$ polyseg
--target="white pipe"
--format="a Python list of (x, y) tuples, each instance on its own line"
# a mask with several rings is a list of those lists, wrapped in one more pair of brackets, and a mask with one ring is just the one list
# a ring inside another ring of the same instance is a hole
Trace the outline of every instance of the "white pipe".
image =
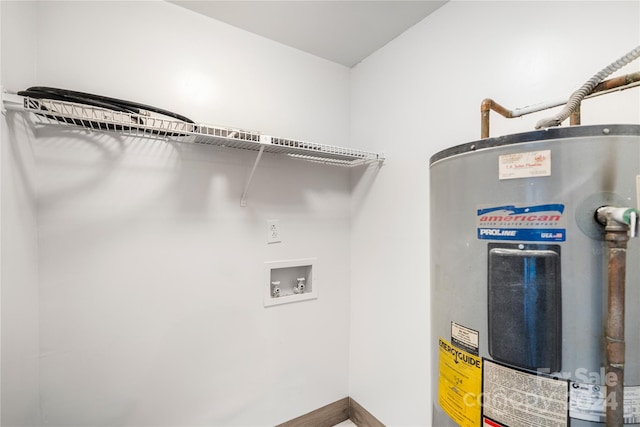
[[(515, 110), (510, 111), (512, 117), (518, 117), (537, 112), (556, 107), (563, 105), (567, 103), (569, 99), (567, 98), (560, 100), (552, 101), (514, 109)], [(622, 87), (609, 89), (609, 90), (595, 92), (585, 97), (585, 99), (608, 94), (613, 92), (620, 91), (624, 89), (628, 89), (633, 87), (640, 86), (640, 81), (639, 81)]]

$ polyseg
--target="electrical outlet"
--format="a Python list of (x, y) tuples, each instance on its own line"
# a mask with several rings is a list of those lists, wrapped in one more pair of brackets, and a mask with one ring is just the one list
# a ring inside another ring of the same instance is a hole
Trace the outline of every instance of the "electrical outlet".
[(281, 231), (280, 227), (279, 220), (267, 220), (267, 243), (277, 243), (281, 242)]

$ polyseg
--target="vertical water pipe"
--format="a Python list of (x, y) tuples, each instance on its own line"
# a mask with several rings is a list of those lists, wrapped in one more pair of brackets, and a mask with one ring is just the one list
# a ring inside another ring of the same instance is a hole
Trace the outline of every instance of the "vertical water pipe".
[(638, 224), (638, 210), (629, 208), (603, 207), (596, 211), (597, 220), (605, 226), (605, 242), (607, 266), (607, 313), (605, 327), (606, 375), (606, 397), (605, 402), (607, 427), (622, 427), (624, 423), (624, 376), (625, 354), (625, 292), (627, 243), (631, 237), (635, 237)]

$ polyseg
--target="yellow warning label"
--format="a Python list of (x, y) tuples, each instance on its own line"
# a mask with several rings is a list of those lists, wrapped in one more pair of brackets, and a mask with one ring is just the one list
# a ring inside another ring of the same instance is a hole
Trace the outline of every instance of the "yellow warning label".
[(452, 346), (449, 342), (439, 338), (439, 366), (438, 401), (443, 410), (462, 427), (476, 427), (480, 425), (481, 407), (481, 394), (482, 362), (481, 358)]

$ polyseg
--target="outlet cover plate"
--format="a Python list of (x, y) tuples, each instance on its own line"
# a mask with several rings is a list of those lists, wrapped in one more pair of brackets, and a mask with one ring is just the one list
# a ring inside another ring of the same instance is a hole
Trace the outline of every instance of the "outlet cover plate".
[(271, 220), (267, 220), (267, 244), (274, 243), (278, 243), (282, 242), (281, 235), (280, 221), (276, 219)]

